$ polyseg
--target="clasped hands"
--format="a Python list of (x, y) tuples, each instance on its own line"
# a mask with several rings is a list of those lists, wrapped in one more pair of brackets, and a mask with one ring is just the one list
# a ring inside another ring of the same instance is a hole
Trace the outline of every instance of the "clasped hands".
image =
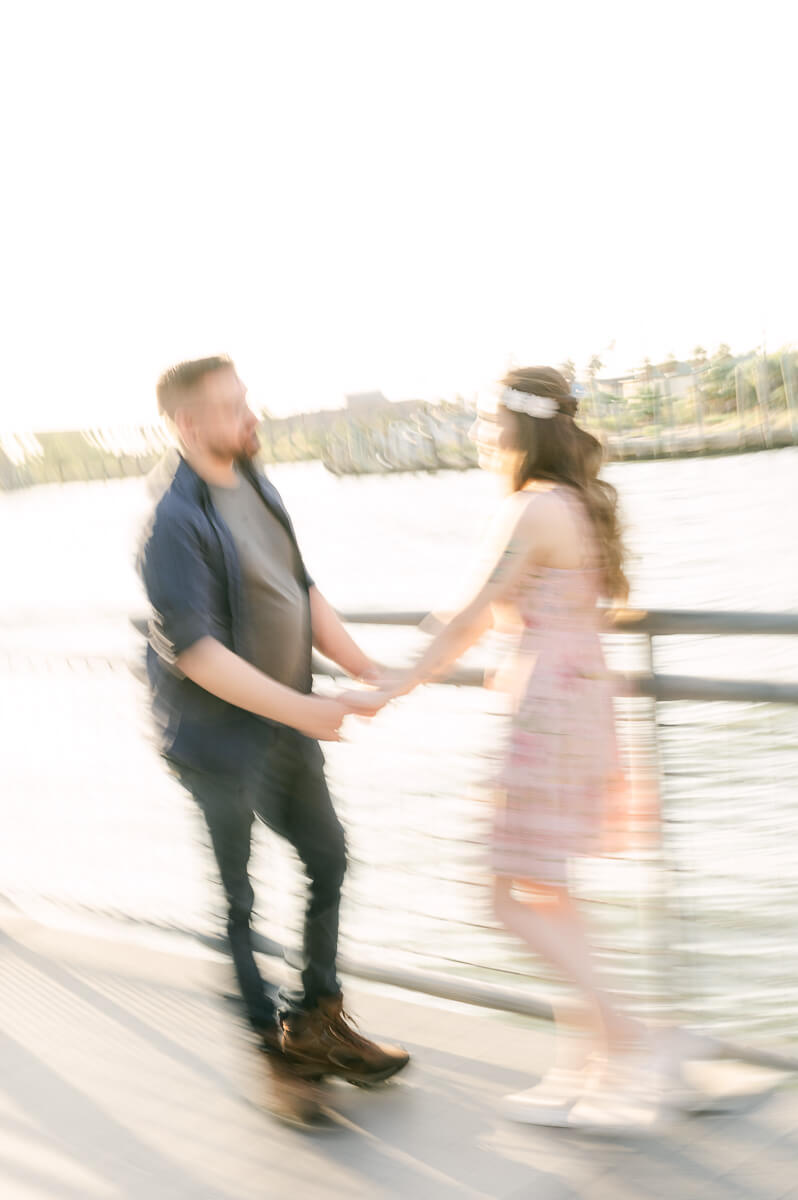
[(345, 690), (336, 697), (352, 714), (368, 718), (373, 717), (392, 700), (406, 693), (411, 687), (411, 672), (407, 670), (400, 670), (388, 668), (377, 663), (371, 663), (368, 669), (360, 675), (360, 681), (369, 685), (368, 690)]

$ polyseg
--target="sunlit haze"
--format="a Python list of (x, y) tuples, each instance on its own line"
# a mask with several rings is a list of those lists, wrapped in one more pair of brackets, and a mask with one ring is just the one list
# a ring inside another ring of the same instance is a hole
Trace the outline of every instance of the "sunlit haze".
[(170, 361), (224, 350), (235, 355), (255, 406), (277, 413), (339, 405), (345, 393), (379, 388), (392, 398), (467, 395), (514, 359), (556, 363), (570, 356), (580, 368), (597, 353), (610, 371), (725, 341), (739, 352), (796, 338), (794, 203), (794, 32), (788, 5), (482, 2), (322, 3), (34, 3), (6, 7), (0, 26), (4, 151), (2, 324), (5, 348), (0, 429), (23, 430), (148, 421), (154, 414), (154, 377)]

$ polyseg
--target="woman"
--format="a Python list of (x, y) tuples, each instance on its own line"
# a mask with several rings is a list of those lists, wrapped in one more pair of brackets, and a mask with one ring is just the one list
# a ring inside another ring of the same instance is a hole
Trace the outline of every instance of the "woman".
[[(576, 856), (598, 852), (608, 795), (618, 773), (611, 681), (600, 649), (598, 600), (625, 601), (628, 591), (613, 487), (597, 477), (602, 455), (599, 443), (573, 421), (577, 406), (562, 375), (547, 367), (513, 369), (502, 381), (495, 413), (481, 413), (473, 429), (481, 466), (505, 472), (510, 487), (496, 523), (491, 569), (472, 596), (432, 642), (418, 662), (379, 701), (391, 699), (438, 675), (495, 624), (511, 621), (518, 632), (511, 670), (502, 672), (503, 684), (512, 696), (510, 731), (499, 780), (500, 790), (493, 827), (491, 860), (496, 914), (505, 927), (557, 968), (587, 1001), (585, 1023), (600, 1051), (601, 1070), (581, 1073), (556, 1065), (540, 1086), (505, 1099), (505, 1112), (514, 1118), (535, 1123), (588, 1125), (629, 1124), (630, 1067), (640, 1043), (639, 1025), (623, 1016), (597, 981), (583, 921), (568, 891), (568, 862)], [(642, 1111), (636, 1095), (632, 1109)]]

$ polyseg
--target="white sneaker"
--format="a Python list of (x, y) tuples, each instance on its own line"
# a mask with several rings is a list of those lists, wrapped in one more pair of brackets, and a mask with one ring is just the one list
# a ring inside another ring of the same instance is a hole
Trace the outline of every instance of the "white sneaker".
[(570, 1111), (578, 1099), (585, 1085), (585, 1073), (580, 1070), (559, 1067), (555, 1067), (548, 1071), (538, 1084), (526, 1090), (504, 1097), (500, 1107), (503, 1115), (512, 1120), (523, 1123), (553, 1127), (567, 1127)]
[(719, 1058), (720, 1050), (714, 1040), (674, 1027), (652, 1033), (651, 1067), (657, 1076), (662, 1103), (675, 1112), (696, 1115), (708, 1112), (720, 1113), (734, 1110), (734, 1105), (728, 1098), (707, 1089), (702, 1066), (711, 1068), (711, 1064)]
[(641, 1060), (639, 1055), (624, 1055), (606, 1062), (604, 1071), (593, 1077), (578, 1101), (569, 1111), (567, 1124), (569, 1128), (617, 1135), (634, 1136), (652, 1132), (667, 1122), (673, 1116), (670, 1108), (664, 1104), (656, 1075), (652, 1072), (646, 1059)]

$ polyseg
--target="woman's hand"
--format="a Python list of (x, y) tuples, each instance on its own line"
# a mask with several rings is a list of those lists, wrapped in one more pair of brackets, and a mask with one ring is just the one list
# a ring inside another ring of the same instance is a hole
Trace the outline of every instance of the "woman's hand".
[(343, 692), (337, 698), (345, 707), (347, 712), (360, 716), (368, 718), (374, 717), (390, 700), (394, 699), (397, 693), (388, 688), (370, 688), (366, 690), (354, 690)]
[(402, 671), (393, 670), (383, 678), (378, 686), (363, 690), (343, 692), (338, 698), (347, 705), (349, 711), (361, 716), (373, 717), (388, 703), (411, 690), (411, 672), (406, 670)]
[(367, 684), (372, 688), (380, 691), (390, 690), (403, 673), (396, 668), (390, 667), (373, 660), (369, 660), (368, 664), (357, 677), (358, 681)]

